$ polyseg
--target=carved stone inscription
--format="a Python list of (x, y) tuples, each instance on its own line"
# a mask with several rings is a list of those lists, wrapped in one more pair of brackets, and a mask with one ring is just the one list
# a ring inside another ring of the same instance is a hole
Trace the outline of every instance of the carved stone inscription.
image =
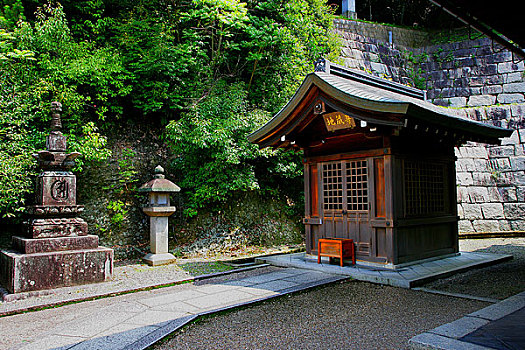
[(37, 182), (37, 204), (42, 205), (76, 205), (76, 176), (69, 172), (60, 172), (56, 171), (54, 172), (45, 172), (39, 175)]
[(55, 180), (51, 186), (51, 197), (57, 201), (67, 201), (67, 200), (69, 196), (68, 190), (69, 186), (67, 181), (63, 180)]

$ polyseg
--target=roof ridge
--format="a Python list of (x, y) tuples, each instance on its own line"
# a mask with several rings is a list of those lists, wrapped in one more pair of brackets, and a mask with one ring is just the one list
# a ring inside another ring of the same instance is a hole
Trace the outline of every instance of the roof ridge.
[(426, 100), (426, 91), (405, 85), (389, 80), (378, 77), (359, 70), (348, 68), (334, 63), (328, 60), (322, 58), (315, 62), (315, 72), (324, 72), (328, 74), (335, 75), (346, 79), (355, 81), (387, 90), (422, 100)]

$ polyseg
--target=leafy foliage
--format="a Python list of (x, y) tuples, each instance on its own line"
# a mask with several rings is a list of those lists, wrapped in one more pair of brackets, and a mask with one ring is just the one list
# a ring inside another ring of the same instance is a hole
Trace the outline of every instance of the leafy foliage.
[[(0, 118), (0, 152), (2, 179), (0, 186), (0, 215), (11, 217), (22, 210), (25, 203), (25, 195), (31, 192), (31, 181), (26, 175), (34, 173), (34, 161), (31, 156), (35, 151), (44, 147), (45, 134), (49, 120), (49, 103), (54, 100), (58, 100), (65, 106), (64, 123), (70, 133), (70, 150), (84, 152), (84, 162), (100, 161), (107, 158), (108, 154), (103, 136), (97, 133), (95, 126), (89, 119), (103, 119), (107, 113), (105, 107), (92, 113), (86, 110), (87, 104), (108, 102), (114, 97), (127, 94), (129, 88), (123, 87), (122, 68), (118, 61), (118, 56), (108, 54), (109, 49), (93, 49), (86, 43), (77, 43), (71, 35), (66, 19), (61, 7), (45, 6), (38, 11), (36, 23), (20, 22), (13, 31), (0, 30), (0, 107), (2, 111)], [(79, 163), (79, 171), (84, 163)], [(105, 74), (107, 68), (110, 74)]]
[(120, 124), (147, 123), (166, 126), (164, 138), (175, 156), (168, 173), (180, 174), (176, 181), (184, 190), (185, 213), (192, 216), (202, 209), (218, 209), (237, 193), (257, 191), (266, 196), (283, 198), (298, 204), (302, 187), (300, 155), (282, 151), (260, 150), (245, 137), (267, 121), (287, 100), (320, 56), (331, 58), (338, 53), (338, 44), (331, 31), (333, 15), (324, 0), (257, 1), (223, 0), (113, 0), (63, 1), (63, 6), (55, 2), (45, 3), (35, 0), (5, 0), (0, 15), (0, 103), (2, 110), (0, 121), (0, 152), (2, 181), (0, 185), (0, 212), (4, 215), (15, 215), (23, 208), (24, 198), (31, 190), (30, 182), (25, 175), (34, 171), (31, 155), (37, 148), (41, 150), (49, 121), (48, 103), (56, 99), (64, 105), (63, 124), (68, 134), (69, 150), (84, 153), (75, 170), (80, 172), (110, 158), (118, 160), (112, 177), (118, 179), (106, 204), (115, 224), (121, 222), (129, 208), (131, 187), (136, 186), (139, 177), (134, 168), (120, 162), (133, 158), (132, 152), (128, 155), (111, 154), (106, 139)]

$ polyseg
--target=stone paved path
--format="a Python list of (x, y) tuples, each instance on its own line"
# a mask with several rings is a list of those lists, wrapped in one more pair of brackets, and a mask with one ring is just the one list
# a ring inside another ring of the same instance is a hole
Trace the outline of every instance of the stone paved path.
[(0, 348), (21, 350), (68, 349), (76, 350), (85, 349), (143, 349), (198, 316), (208, 313), (262, 300), (347, 278), (322, 272), (293, 268), (271, 268), (268, 272), (261, 274), (228, 281), (191, 283), (115, 297), (97, 300), (51, 309), (4, 317), (0, 318)]

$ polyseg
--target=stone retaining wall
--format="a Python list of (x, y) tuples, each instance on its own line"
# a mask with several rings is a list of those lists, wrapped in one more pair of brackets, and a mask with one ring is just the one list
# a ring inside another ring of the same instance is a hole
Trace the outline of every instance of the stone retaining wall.
[(457, 164), (459, 232), (525, 231), (525, 62), (486, 38), (434, 45), (428, 44), (428, 33), (405, 29), (394, 31), (392, 43), (387, 34), (393, 27), (348, 20), (337, 20), (334, 27), (343, 40), (341, 59), (343, 64), (349, 67), (365, 70), (375, 75), (427, 90), (427, 98), (435, 104), (454, 109), (461, 116), (493, 125), (516, 130), (511, 137), (503, 140), (502, 145), (488, 145), (469, 143), (456, 149)]

